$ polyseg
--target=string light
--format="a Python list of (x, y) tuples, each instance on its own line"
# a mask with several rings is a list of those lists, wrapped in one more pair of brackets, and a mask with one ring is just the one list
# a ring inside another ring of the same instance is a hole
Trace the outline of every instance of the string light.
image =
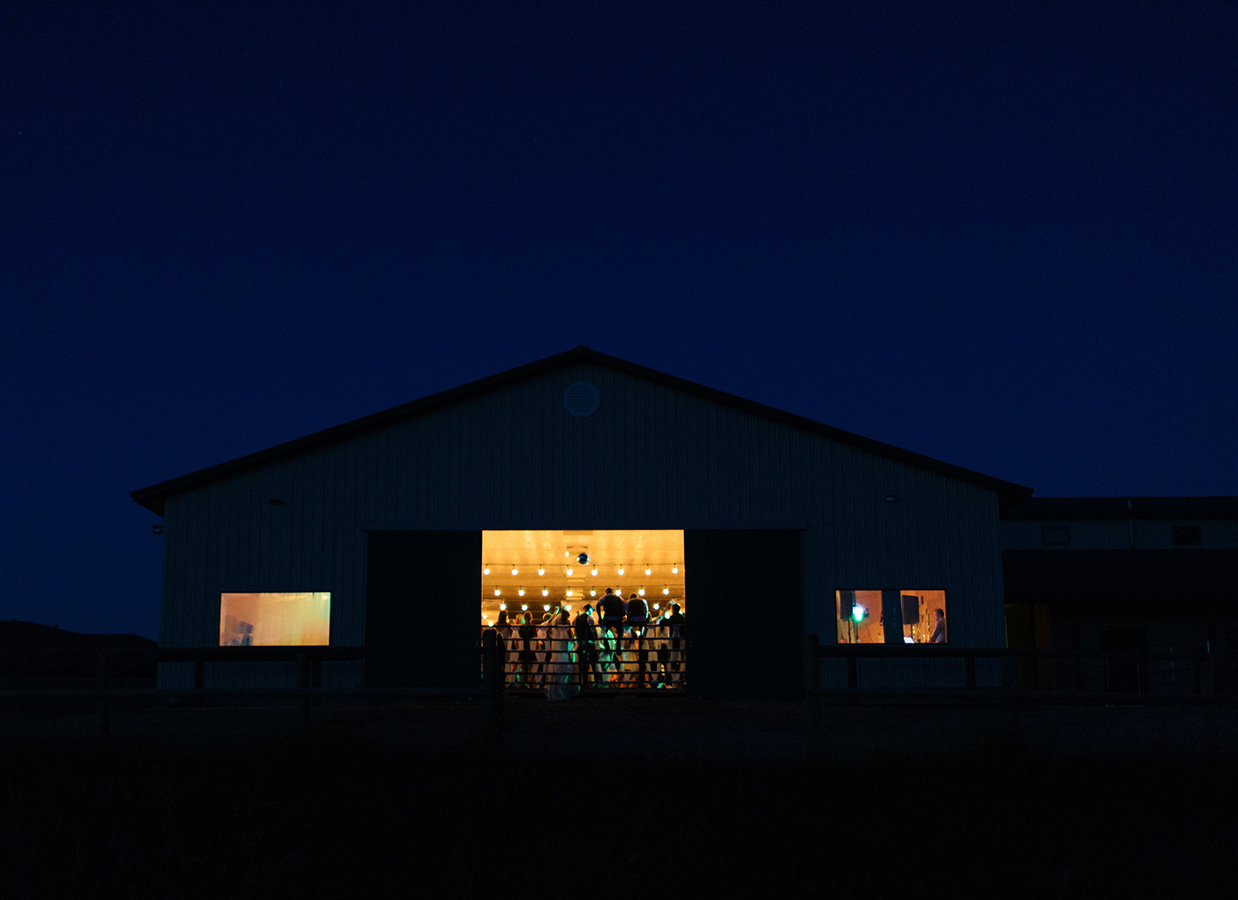
[(673, 566), (672, 570), (672, 574), (679, 574), (679, 568), (677, 564)]
[(543, 608), (545, 612), (549, 612), (551, 608), (549, 604), (544, 604)]
[(491, 571), (489, 566), (485, 566), (483, 569), (483, 573), (484, 575), (488, 575), (492, 572)]
[(569, 578), (570, 577), (572, 576), (574, 572), (573, 568), (569, 567), (566, 570), (566, 574)]
[(514, 565), (511, 570), (511, 574), (514, 576), (518, 575), (518, 568)]
[(523, 597), (526, 593), (524, 588), (520, 588), (518, 591), (518, 595)]
[(501, 596), (501, 590), (495, 587), (494, 592), (494, 596), (497, 596), (495, 597)]
[(539, 566), (538, 571), (538, 575), (540, 576), (544, 576), (545, 574), (545, 569), (543, 566)]
[(645, 570), (645, 574), (648, 576), (652, 574), (652, 570), (650, 566), (648, 565), (647, 565)]
[(527, 611), (528, 609), (528, 604), (522, 604), (521, 607), (522, 611)]
[(506, 610), (507, 606), (505, 602), (501, 602), (499, 606), (500, 610)]
[(617, 571), (618, 576), (623, 576), (625, 573), (625, 568), (622, 566), (620, 566)]
[(598, 570), (595, 566), (591, 571), (591, 575), (596, 576), (598, 575)]
[(664, 587), (662, 591), (663, 595), (669, 595), (669, 587)]
[(589, 591), (591, 597), (595, 597), (598, 595), (597, 594), (596, 590), (590, 590), (590, 593)]
[(646, 592), (644, 588), (640, 588), (638, 591), (639, 596), (644, 597)]
[(548, 596), (549, 592), (549, 590), (547, 589), (543, 589), (542, 592), (543, 597)]
[(573, 590), (569, 589), (566, 592), (566, 596), (570, 598), (574, 596), (574, 594)]

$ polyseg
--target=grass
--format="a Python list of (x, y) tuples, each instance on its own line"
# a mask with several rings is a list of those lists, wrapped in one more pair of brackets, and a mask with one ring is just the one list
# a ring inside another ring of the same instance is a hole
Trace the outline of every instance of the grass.
[(1234, 854), (1238, 781), (1232, 759), (1200, 756), (1123, 761), (1045, 759), (1011, 749), (935, 759), (910, 752), (869, 764), (612, 758), (576, 761), (416, 754), (338, 736), (299, 735), (220, 749), (178, 749), (155, 742), (122, 749), (9, 742), (0, 751), (0, 863), (7, 898), (48, 897), (536, 897), (733, 896), (749, 892), (776, 897), (901, 896), (943, 892), (1012, 896), (1177, 893), (1238, 883)]

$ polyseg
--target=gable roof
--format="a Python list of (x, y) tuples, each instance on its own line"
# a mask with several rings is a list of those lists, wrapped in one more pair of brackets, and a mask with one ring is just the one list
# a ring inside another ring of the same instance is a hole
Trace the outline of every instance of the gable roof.
[(601, 353), (582, 345), (567, 351), (262, 450), (173, 479), (131, 492), (132, 500), (162, 517), (167, 496), (315, 447), (333, 443), (447, 406), (501, 387), (578, 364), (592, 364), (691, 394), (773, 421), (779, 422), (893, 459), (976, 484), (999, 493), (1003, 508), (1031, 496), (1031, 489), (838, 429), (815, 421)]

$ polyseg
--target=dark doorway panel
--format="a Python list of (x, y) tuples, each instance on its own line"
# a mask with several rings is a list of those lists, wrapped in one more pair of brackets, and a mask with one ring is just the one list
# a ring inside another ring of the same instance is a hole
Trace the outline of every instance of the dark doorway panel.
[(801, 574), (801, 536), (798, 530), (769, 529), (763, 530), (685, 530), (686, 592), (691, 613), (687, 621), (691, 643), (689, 661), (689, 690), (695, 696), (727, 698), (796, 699), (803, 696), (803, 620)]
[(470, 687), (480, 680), (477, 609), (481, 567), (481, 530), (477, 531), (372, 531), (367, 534), (366, 641), (365, 681), (368, 686)]

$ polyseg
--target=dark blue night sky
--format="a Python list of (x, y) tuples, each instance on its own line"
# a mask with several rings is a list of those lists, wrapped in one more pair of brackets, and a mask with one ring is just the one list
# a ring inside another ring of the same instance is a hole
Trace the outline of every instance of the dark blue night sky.
[(85, 631), (157, 632), (161, 545), (129, 491), (580, 345), (1055, 495), (1237, 495), (1238, 195), (1238, 5), (1223, 3), (538, 3), (43, 3), (0, 6), (0, 281), (7, 324), (0, 332), (0, 456), (5, 496), (0, 511), (1, 615)]

